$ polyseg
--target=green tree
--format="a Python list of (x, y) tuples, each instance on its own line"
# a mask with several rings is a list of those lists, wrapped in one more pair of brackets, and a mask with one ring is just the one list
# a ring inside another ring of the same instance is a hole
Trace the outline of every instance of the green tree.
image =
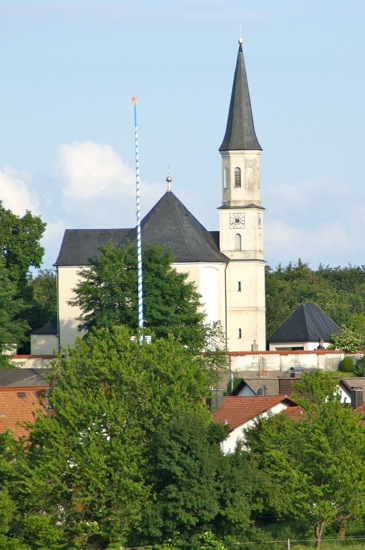
[(349, 266), (345, 268), (319, 266), (317, 270), (312, 269), (299, 259), (296, 264), (289, 263), (286, 267), (278, 266), (274, 271), (271, 267), (266, 267), (266, 295), (267, 317), (267, 334), (270, 335), (292, 312), (302, 301), (313, 302), (320, 306), (339, 326), (347, 326), (358, 329), (359, 321), (365, 314), (365, 270), (364, 266), (359, 267)]
[[(28, 272), (31, 267), (39, 267), (41, 262), (44, 251), (39, 242), (45, 229), (45, 225), (39, 217), (33, 216), (28, 210), (22, 218), (5, 209), (0, 200), (0, 277), (1, 281), (0, 302), (0, 355), (7, 346), (20, 345), (26, 340), (26, 334), (29, 329), (28, 318), (29, 306), (27, 302), (27, 280)], [(3, 364), (6, 359), (1, 356), (1, 361)]]
[(265, 472), (277, 488), (277, 494), (281, 495), (281, 503), (268, 499), (272, 506), (271, 510), (278, 518), (295, 519), (300, 521), (315, 534), (316, 548), (320, 548), (322, 536), (326, 528), (332, 524), (343, 530), (352, 520), (363, 516), (365, 509), (365, 467), (363, 460), (365, 449), (365, 431), (359, 415), (354, 414), (352, 409), (343, 407), (335, 388), (336, 382), (329, 377), (318, 372), (310, 375), (304, 375), (302, 381), (296, 385), (297, 392), (296, 401), (305, 409), (301, 420), (290, 420), (284, 414), (260, 422), (256, 429), (248, 433), (248, 444), (261, 472)]
[(341, 332), (332, 335), (332, 342), (334, 346), (346, 353), (352, 353), (360, 350), (364, 348), (364, 342), (363, 337), (358, 330), (350, 329), (352, 328), (343, 327)]
[[(157, 337), (165, 337), (171, 334), (180, 342), (196, 349), (202, 349), (206, 336), (206, 330), (203, 323), (204, 315), (199, 312), (200, 298), (192, 283), (187, 282), (187, 275), (178, 272), (171, 267), (173, 260), (171, 250), (153, 245), (145, 248), (143, 252), (144, 316), (146, 329), (153, 332)], [(138, 326), (137, 272), (137, 254), (136, 247), (127, 242), (119, 248), (110, 242), (108, 245), (100, 247), (100, 256), (90, 261), (90, 266), (81, 271), (82, 280), (76, 289), (76, 298), (73, 303), (82, 309), (81, 326), (88, 331), (95, 327), (110, 327), (122, 324), (136, 330)]]
[(9, 273), (8, 269), (4, 267), (2, 260), (0, 258), (0, 367), (9, 367), (7, 352), (24, 341), (26, 332), (29, 328), (29, 326), (24, 318), (25, 314), (25, 307), (23, 299), (19, 297), (16, 283), (9, 278)]
[[(160, 424), (151, 443), (148, 473), (154, 496), (144, 514), (144, 541), (148, 544), (171, 540), (175, 546), (193, 549), (197, 547), (197, 537), (212, 527), (212, 523), (219, 511), (220, 486), (221, 470), (223, 466), (223, 459), (219, 445), (223, 435), (222, 427), (212, 422), (208, 409), (193, 409), (179, 414), (166, 426)], [(142, 540), (138, 539), (136, 543), (140, 544)]]
[(24, 216), (20, 217), (5, 208), (0, 200), (0, 258), (3, 262), (3, 266), (7, 269), (10, 280), (17, 283), (19, 288), (25, 285), (28, 271), (30, 267), (40, 268), (41, 263), (44, 251), (40, 244), (40, 240), (45, 230), (46, 224), (42, 222), (40, 218), (32, 215), (28, 210)]
[[(38, 416), (24, 449), (24, 460), (16, 461), (18, 479), (16, 485), (22, 493), (22, 499), (17, 503), (19, 516), (47, 516), (48, 524), (44, 527), (55, 548), (65, 539), (77, 547), (94, 544), (98, 548), (106, 548), (112, 544), (125, 544), (144, 530), (143, 512), (154, 495), (153, 480), (147, 477), (152, 443), (175, 419), (193, 410), (200, 411), (204, 408), (202, 397), (208, 391), (210, 377), (209, 373), (191, 351), (171, 338), (153, 340), (151, 344), (140, 344), (124, 326), (90, 331), (86, 340), (78, 340), (75, 346), (54, 364), (50, 380), (53, 388), (49, 395), (52, 414)], [(59, 531), (57, 538), (51, 528)]]

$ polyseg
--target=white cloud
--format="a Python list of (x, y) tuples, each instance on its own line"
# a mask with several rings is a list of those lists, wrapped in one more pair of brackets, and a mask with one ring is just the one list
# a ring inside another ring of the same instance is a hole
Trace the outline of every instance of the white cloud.
[(264, 201), (270, 202), (270, 208), (274, 207), (272, 211), (287, 211), (298, 207), (308, 209), (308, 213), (314, 208), (320, 207), (323, 204), (327, 204), (342, 198), (348, 194), (346, 187), (342, 182), (322, 178), (311, 180), (304, 180), (297, 182), (290, 183), (284, 182), (273, 182), (264, 192), (265, 197)]
[(311, 264), (314, 269), (321, 263), (331, 265), (362, 264), (365, 251), (365, 243), (362, 237), (365, 231), (365, 210), (361, 199), (355, 198), (352, 188), (344, 182), (322, 178), (312, 180), (305, 180), (291, 184), (281, 183), (271, 186), (264, 201), (267, 208), (265, 227), (265, 243), (266, 257), (269, 265), (275, 266), (280, 263), (285, 265), (290, 261), (295, 261), (299, 258)]
[(0, 200), (2, 201), (5, 208), (10, 210), (17, 215), (23, 216), (27, 210), (31, 211), (34, 214), (38, 213), (38, 195), (29, 189), (32, 183), (31, 176), (28, 172), (21, 172), (9, 166), (4, 166), (0, 172)]
[(134, 172), (129, 166), (125, 165), (121, 159), (114, 151), (110, 145), (104, 144), (98, 144), (91, 141), (84, 141), (61, 145), (59, 150), (58, 159), (56, 167), (59, 175), (66, 183), (63, 192), (64, 198), (68, 201), (74, 199), (87, 199), (107, 194), (122, 194), (132, 195), (134, 188)]

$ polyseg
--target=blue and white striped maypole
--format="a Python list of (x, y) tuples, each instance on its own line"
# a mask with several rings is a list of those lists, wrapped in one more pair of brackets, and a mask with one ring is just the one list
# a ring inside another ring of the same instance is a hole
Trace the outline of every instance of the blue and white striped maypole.
[(137, 117), (137, 111), (136, 107), (137, 103), (137, 98), (133, 97), (132, 102), (134, 106), (134, 115), (135, 137), (135, 153), (136, 175), (136, 205), (137, 227), (137, 255), (138, 277), (138, 323), (139, 329), (142, 329), (144, 324), (143, 303), (143, 282), (142, 259), (141, 225), (140, 206), (140, 193), (139, 170), (138, 138)]

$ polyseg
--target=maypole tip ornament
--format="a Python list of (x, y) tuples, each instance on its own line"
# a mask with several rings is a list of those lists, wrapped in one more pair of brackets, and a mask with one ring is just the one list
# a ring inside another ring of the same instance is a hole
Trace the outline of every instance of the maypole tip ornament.
[(137, 104), (138, 100), (138, 98), (136, 97), (132, 97), (132, 102), (133, 104)]

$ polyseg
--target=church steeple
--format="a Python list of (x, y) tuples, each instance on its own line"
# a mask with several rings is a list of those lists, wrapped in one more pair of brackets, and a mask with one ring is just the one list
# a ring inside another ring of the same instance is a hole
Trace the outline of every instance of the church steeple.
[(243, 40), (240, 38), (232, 91), (226, 131), (224, 138), (219, 150), (224, 151), (262, 150), (255, 133), (248, 85), (242, 46)]
[(242, 39), (240, 39), (225, 137), (219, 151), (222, 158), (222, 205), (219, 209), (219, 241), (220, 251), (230, 259), (226, 271), (226, 329), (229, 348), (239, 351), (258, 348), (265, 349), (265, 277), (263, 208), (261, 204), (260, 181), (260, 162), (261, 148), (255, 133), (242, 47)]
[(219, 150), (222, 158), (222, 206), (231, 208), (244, 207), (252, 204), (260, 206), (260, 155), (262, 150), (255, 133), (246, 72), (242, 47), (242, 39), (240, 38), (232, 91), (225, 137)]

